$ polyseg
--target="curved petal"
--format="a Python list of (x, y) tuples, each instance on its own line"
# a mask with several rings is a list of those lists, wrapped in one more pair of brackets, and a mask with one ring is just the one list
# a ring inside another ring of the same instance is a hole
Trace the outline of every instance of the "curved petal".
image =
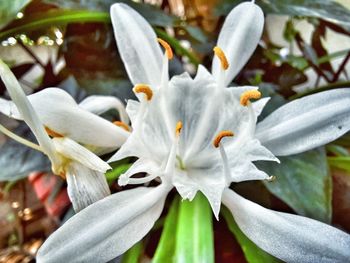
[[(229, 68), (225, 73), (225, 83), (227, 86), (239, 72), (246, 63), (256, 48), (262, 34), (264, 23), (264, 16), (260, 7), (251, 2), (245, 2), (235, 7), (228, 15), (220, 32), (217, 44), (224, 52), (230, 64)], [(221, 68), (219, 60), (214, 57), (212, 67), (212, 72), (215, 78), (218, 80)]]
[(16, 105), (19, 113), (30, 128), (34, 134), (39, 143), (43, 150), (48, 156), (50, 158), (51, 162), (58, 165), (59, 161), (55, 154), (55, 150), (50, 138), (45, 131), (43, 126), (36, 112), (23, 91), (15, 76), (4, 62), (0, 60), (0, 74), (1, 78), (5, 85), (8, 91), (10, 96)]
[(130, 100), (132, 99), (128, 100), (126, 107), (126, 111), (131, 121), (131, 123), (135, 123), (137, 116), (138, 111), (140, 107), (140, 102), (139, 102), (135, 100)]
[(114, 194), (95, 203), (84, 209), (70, 219), (60, 228), (49, 237), (39, 250), (37, 256), (38, 262), (53, 263), (69, 262), (73, 263), (82, 262), (106, 262), (122, 254), (147, 234), (161, 214), (166, 196), (170, 189), (168, 185), (163, 184), (154, 188), (140, 187)]
[(138, 13), (127, 5), (120, 3), (118, 3), (111, 6), (111, 17), (118, 48), (120, 54), (125, 66), (130, 79), (134, 85), (142, 83), (150, 85), (154, 88), (156, 88), (160, 85), (161, 79), (161, 73), (163, 57), (159, 44), (158, 45), (156, 35), (149, 23)]
[[(52, 130), (62, 135), (70, 138), (81, 143), (96, 146), (113, 148), (121, 146), (129, 135), (127, 131), (96, 115), (80, 108), (71, 96), (63, 90), (58, 88), (48, 88), (36, 93), (28, 96), (27, 98), (35, 110), (42, 124), (48, 127)], [(16, 106), (11, 101), (6, 104), (3, 101), (0, 105), (1, 106), (7, 104), (7, 109), (2, 109), (0, 112), (12, 114), (12, 116), (7, 114), (10, 117), (14, 116), (17, 120), (22, 118), (22, 114), (18, 115), (16, 111)]]
[(225, 189), (223, 196), (223, 204), (228, 207), (238, 225), (245, 235), (261, 248), (272, 255), (286, 262), (299, 262), (312, 263), (317, 262), (324, 263), (347, 262), (350, 257), (350, 235), (335, 228), (315, 220), (300, 216), (285, 213), (277, 212), (267, 209), (244, 198), (229, 189)]
[(75, 212), (78, 212), (90, 205), (110, 195), (110, 190), (105, 177), (104, 173), (98, 172), (90, 169), (79, 163), (72, 162), (67, 169), (66, 175), (67, 183), (68, 194), (71, 201), (73, 205)]
[(72, 140), (66, 137), (62, 138), (53, 138), (52, 140), (55, 146), (56, 151), (63, 155), (66, 158), (78, 162), (87, 167), (93, 170), (103, 173), (112, 168), (110, 166), (96, 155), (88, 150), (84, 147)]
[(94, 95), (86, 98), (82, 101), (79, 103), (79, 107), (85, 110), (93, 113), (99, 115), (111, 109), (115, 109), (118, 111), (120, 118), (121, 121), (127, 124), (129, 123), (129, 119), (126, 113), (125, 107), (123, 103), (118, 98), (111, 96)]
[(350, 88), (339, 89), (327, 91), (301, 98), (286, 104), (276, 110), (257, 125), (256, 136), (264, 146), (268, 148), (275, 155), (280, 156), (296, 154), (302, 152), (312, 149), (330, 142), (336, 139), (345, 133), (350, 130)]

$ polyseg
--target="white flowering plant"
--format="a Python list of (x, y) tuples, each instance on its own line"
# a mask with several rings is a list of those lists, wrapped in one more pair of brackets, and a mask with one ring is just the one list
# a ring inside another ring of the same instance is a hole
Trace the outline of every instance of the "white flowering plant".
[[(152, 254), (154, 262), (212, 262), (221, 260), (214, 252), (214, 241), (222, 246), (225, 242), (213, 234), (213, 226), (225, 219), (249, 262), (346, 262), (350, 257), (350, 234), (330, 224), (331, 215), (329, 190), (319, 189), (331, 185), (324, 146), (346, 134), (350, 129), (350, 89), (345, 87), (310, 94), (288, 102), (274, 94), (269, 109), (270, 97), (263, 95), (272, 90), (252, 84), (237, 85), (239, 75), (261, 41), (265, 20), (263, 10), (253, 1), (240, 3), (230, 11), (221, 28), (213, 53), (211, 69), (200, 64), (193, 76), (186, 72), (169, 77), (169, 63), (174, 57), (171, 42), (159, 37), (146, 19), (131, 7), (123, 3), (113, 4), (110, 8), (110, 15), (118, 50), (133, 88), (136, 99), (128, 99), (125, 110), (119, 98), (108, 96), (90, 96), (78, 104), (70, 95), (60, 89), (51, 88), (26, 96), (13, 74), (2, 61), (0, 68), (0, 74), (12, 101), (0, 99), (0, 112), (9, 117), (25, 121), (36, 137), (38, 145), (16, 135), (1, 125), (1, 130), (10, 137), (48, 156), (52, 165), (52, 172), (67, 180), (68, 193), (76, 214), (49, 236), (39, 250), (36, 258), (38, 262), (108, 262), (122, 255), (125, 262), (141, 255), (149, 232), (163, 226), (158, 245)], [(134, 160), (123, 173), (117, 173), (117, 183), (123, 190), (111, 193), (104, 174), (124, 160)], [(268, 195), (268, 189), (292, 208), (286, 213), (267, 208), (261, 195)], [(116, 125), (97, 115), (113, 108), (117, 109), (121, 120)], [(346, 159), (345, 147), (329, 146), (329, 152)], [(338, 167), (340, 159), (331, 159)], [(274, 106), (277, 97), (282, 105)], [(314, 185), (302, 183), (309, 179)]]

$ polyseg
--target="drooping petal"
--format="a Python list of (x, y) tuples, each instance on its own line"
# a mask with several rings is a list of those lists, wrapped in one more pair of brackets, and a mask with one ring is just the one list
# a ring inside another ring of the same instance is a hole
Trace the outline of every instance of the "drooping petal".
[(335, 228), (315, 220), (300, 216), (285, 213), (277, 212), (267, 209), (244, 198), (227, 188), (223, 194), (223, 204), (228, 207), (238, 225), (245, 235), (261, 248), (272, 255), (286, 262), (301, 262), (312, 263), (317, 262), (324, 263), (347, 262), (350, 257), (350, 235)]
[[(120, 146), (125, 141), (129, 134), (127, 131), (100, 117), (88, 111), (81, 109), (70, 95), (62, 89), (54, 88), (47, 88), (37, 93), (27, 96), (34, 109), (38, 115), (41, 123), (57, 133), (70, 138), (81, 143), (95, 146), (115, 148)], [(5, 103), (0, 101), (0, 106), (7, 106), (0, 111), (10, 117), (14, 117), (17, 119), (22, 119), (22, 114), (19, 114), (13, 102)]]
[(336, 139), (345, 133), (350, 129), (350, 88), (344, 88), (323, 92), (298, 99), (284, 105), (276, 110), (257, 125), (256, 136), (264, 146), (268, 148), (276, 156), (292, 155), (312, 149), (330, 142)]
[(99, 172), (104, 173), (111, 168), (110, 166), (96, 155), (88, 150), (84, 147), (72, 140), (66, 137), (60, 138), (53, 138), (52, 140), (54, 144), (56, 151), (66, 158), (74, 161), (78, 162), (86, 167)]
[(81, 164), (76, 162), (71, 162), (66, 170), (66, 174), (68, 194), (71, 201), (73, 205), (75, 212), (78, 212), (90, 205), (110, 195), (110, 191), (104, 173), (92, 170)]
[(125, 4), (118, 3), (111, 6), (111, 18), (118, 49), (125, 66), (130, 79), (134, 85), (142, 83), (150, 85), (154, 88), (156, 88), (160, 85), (162, 64), (163, 56), (154, 31), (147, 21), (137, 12)]
[(120, 118), (121, 121), (125, 123), (129, 123), (129, 119), (126, 113), (124, 104), (118, 98), (111, 96), (94, 95), (86, 98), (82, 101), (79, 103), (79, 107), (85, 110), (93, 113), (99, 115), (111, 109), (114, 109), (118, 111)]
[[(264, 16), (260, 7), (251, 2), (245, 2), (235, 7), (228, 15), (220, 32), (217, 44), (224, 52), (230, 65), (228, 69), (225, 73), (225, 85), (228, 85), (239, 72), (246, 63), (256, 48), (260, 39), (263, 30), (264, 22)], [(218, 79), (220, 74), (221, 67), (218, 59), (214, 58), (212, 66), (212, 72), (215, 78)]]
[(39, 250), (37, 256), (38, 262), (53, 263), (69, 262), (73, 263), (82, 262), (106, 262), (122, 254), (147, 234), (161, 214), (166, 196), (170, 189), (168, 185), (163, 184), (155, 188), (147, 187), (149, 188), (140, 187), (130, 190), (123, 191), (103, 199), (87, 207), (70, 219), (60, 228), (50, 236)]
[[(45, 131), (43, 126), (36, 112), (23, 91), (15, 76), (4, 62), (0, 60), (0, 74), (1, 78), (5, 85), (8, 91), (10, 96), (14, 102), (17, 107), (19, 113), (30, 128), (34, 134), (39, 143), (43, 150), (48, 156), (53, 164), (58, 165), (59, 161), (55, 155), (55, 150), (50, 138)], [(13, 110), (14, 106), (10, 106), (10, 115)]]

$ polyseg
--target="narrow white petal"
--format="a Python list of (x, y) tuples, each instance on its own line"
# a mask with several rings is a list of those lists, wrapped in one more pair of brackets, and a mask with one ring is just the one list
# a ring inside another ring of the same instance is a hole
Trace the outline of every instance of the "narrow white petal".
[(72, 140), (66, 137), (61, 138), (53, 138), (52, 140), (55, 146), (56, 151), (63, 155), (66, 158), (78, 162), (87, 167), (95, 171), (100, 171), (98, 172), (104, 173), (111, 168), (110, 166), (96, 155), (84, 147)]
[(229, 189), (225, 189), (223, 196), (223, 204), (228, 207), (235, 219), (238, 225), (245, 235), (261, 248), (272, 255), (286, 262), (299, 262), (312, 263), (316, 262), (323, 263), (337, 263), (348, 262), (350, 257), (350, 235), (335, 228), (315, 220), (300, 216), (272, 211), (245, 199)]
[(350, 130), (350, 89), (345, 88), (327, 91), (301, 98), (286, 104), (276, 110), (257, 125), (256, 136), (264, 146), (268, 148), (274, 155), (281, 156), (295, 154), (309, 150), (328, 143), (336, 139), (345, 133)]
[(59, 163), (55, 155), (55, 150), (50, 138), (45, 131), (44, 127), (39, 118), (33, 107), (27, 98), (19, 84), (16, 78), (5, 63), (0, 60), (0, 74), (1, 78), (5, 85), (8, 91), (11, 98), (17, 107), (19, 113), (30, 128), (34, 134), (39, 143), (43, 150), (48, 156), (53, 163)]
[(10, 101), (0, 98), (0, 112), (5, 115), (11, 118), (19, 120), (22, 120), (22, 118), (15, 104), (11, 101)]
[[(262, 11), (258, 6), (251, 2), (244, 2), (233, 9), (226, 18), (226, 19), (219, 35), (217, 44), (224, 52), (230, 64), (229, 68), (225, 73), (225, 85), (228, 85), (239, 72), (246, 63), (256, 48), (260, 39), (263, 30), (264, 22), (264, 16)], [(218, 79), (220, 74), (221, 66), (218, 59), (214, 57), (212, 67), (212, 72), (215, 78)]]
[(154, 31), (147, 21), (137, 12), (125, 4), (118, 3), (111, 6), (111, 17), (118, 48), (120, 54), (125, 66), (130, 79), (134, 85), (142, 83), (150, 85), (154, 88), (156, 88), (160, 85), (163, 56)]
[(68, 167), (66, 172), (66, 176), (68, 188), (68, 194), (73, 205), (75, 212), (78, 212), (90, 205), (110, 195), (110, 190), (105, 177), (104, 173), (98, 172), (90, 169), (81, 164), (76, 162), (72, 162)]
[(170, 187), (164, 184), (154, 188), (147, 188), (141, 187), (114, 194), (89, 206), (70, 219), (60, 228), (50, 236), (39, 250), (37, 256), (38, 262), (52, 263), (71, 262), (69, 263), (88, 262), (106, 262), (122, 254), (145, 236), (150, 230), (162, 212), (165, 199)]
[(111, 109), (114, 109), (118, 111), (121, 121), (127, 124), (129, 123), (129, 119), (126, 113), (125, 107), (121, 100), (115, 97), (111, 96), (94, 95), (86, 98), (82, 101), (79, 103), (79, 107), (85, 110), (93, 113), (99, 115)]

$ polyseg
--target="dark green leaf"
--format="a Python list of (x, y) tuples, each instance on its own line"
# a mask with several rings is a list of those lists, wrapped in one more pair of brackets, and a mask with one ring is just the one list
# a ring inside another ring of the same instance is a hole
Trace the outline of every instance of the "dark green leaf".
[(179, 214), (176, 232), (176, 237), (175, 262), (196, 262), (207, 263), (214, 262), (214, 245), (213, 240), (212, 217), (212, 212), (209, 204), (207, 200), (199, 191), (193, 201), (181, 201), (179, 209)]
[(166, 217), (160, 240), (157, 247), (156, 251), (152, 260), (152, 263), (161, 263), (169, 261), (172, 261), (175, 251), (176, 236), (173, 234), (176, 233), (177, 225), (178, 213), (180, 200), (179, 196), (176, 196), (172, 203), (169, 211)]
[(329, 223), (331, 219), (331, 207), (332, 183), (327, 164), (326, 154), (323, 147), (300, 154), (286, 157), (279, 157), (281, 164), (269, 162), (259, 162), (258, 167), (270, 175), (277, 176), (273, 182), (265, 182), (266, 187), (274, 194), (295, 210), (298, 214), (316, 219), (324, 222)]
[(0, 1), (0, 29), (1, 29), (5, 26), (12, 20), (16, 17), (17, 13), (27, 5), (31, 0), (4, 0)]
[[(0, 181), (13, 181), (21, 179), (27, 177), (30, 172), (37, 171), (42, 171), (50, 169), (50, 163), (47, 157), (40, 152), (37, 151), (16, 142), (9, 138), (0, 148), (1, 155), (0, 156)], [(22, 124), (13, 132), (22, 137), (24, 137), (30, 140), (34, 140), (34, 137), (29, 130), (29, 129), (25, 124)]]
[(240, 245), (244, 253), (246, 259), (248, 263), (273, 263), (282, 262), (266, 252), (262, 250), (257, 246), (247, 237), (244, 234), (239, 228), (230, 212), (226, 207), (222, 207), (221, 210), (221, 214), (224, 218), (225, 219), (229, 229), (234, 235), (236, 239)]
[(132, 164), (127, 163), (123, 163), (113, 168), (112, 170), (108, 171), (107, 172), (105, 175), (107, 180), (109, 183), (114, 181), (119, 178), (120, 175), (124, 173), (129, 169)]

